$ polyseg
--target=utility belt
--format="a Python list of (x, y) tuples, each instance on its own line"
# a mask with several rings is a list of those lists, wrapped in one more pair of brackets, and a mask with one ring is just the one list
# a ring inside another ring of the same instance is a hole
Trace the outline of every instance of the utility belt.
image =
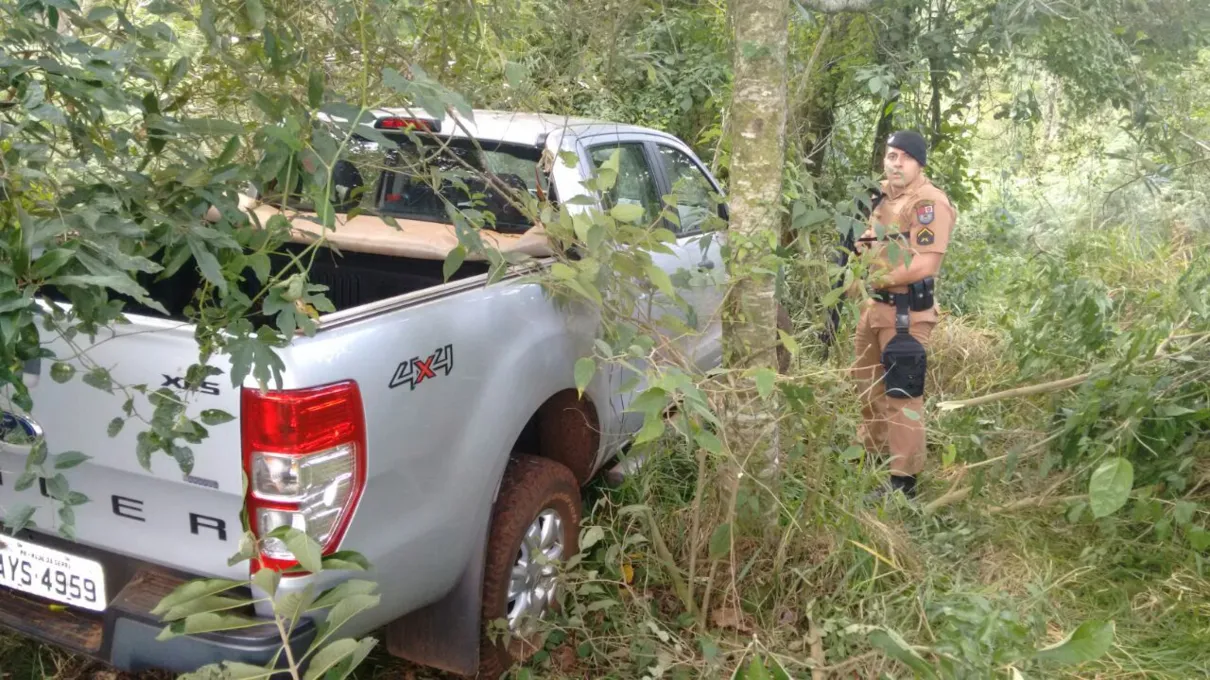
[(894, 293), (884, 290), (877, 290), (873, 292), (872, 297), (882, 303), (895, 306), (897, 311), (896, 318), (897, 329), (902, 315), (906, 324), (907, 311), (926, 311), (933, 308), (935, 300), (934, 295), (935, 280), (932, 276), (919, 281), (909, 284), (907, 293)]
[(885, 370), (884, 381), (886, 396), (893, 398), (915, 398), (923, 395), (927, 370), (927, 357), (925, 347), (910, 334), (910, 311), (924, 311), (932, 308), (934, 304), (933, 289), (935, 280), (931, 277), (909, 285), (909, 293), (891, 293), (887, 291), (875, 291), (874, 298), (886, 304), (893, 304), (896, 309), (895, 320), (896, 334), (884, 349), (881, 359)]

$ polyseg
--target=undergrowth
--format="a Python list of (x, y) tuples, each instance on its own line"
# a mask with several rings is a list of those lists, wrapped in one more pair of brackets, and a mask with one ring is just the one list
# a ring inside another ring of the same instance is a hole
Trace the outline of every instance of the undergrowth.
[[(720, 523), (721, 507), (693, 507), (704, 470), (706, 486), (721, 483), (716, 468), (668, 436), (645, 467), (621, 489), (590, 495), (584, 561), (571, 577), (574, 588), (545, 652), (525, 672), (534, 677), (764, 677), (756, 666), (793, 677), (1100, 678), (1132, 677), (1185, 678), (1210, 676), (1207, 504), (1210, 479), (1208, 384), (1207, 234), (1171, 223), (1144, 228), (1121, 224), (1074, 230), (1033, 249), (985, 249), (982, 261), (953, 277), (960, 313), (949, 312), (933, 337), (930, 364), (930, 463), (919, 502), (871, 506), (864, 498), (885, 470), (855, 446), (856, 400), (846, 396), (847, 328), (823, 365), (811, 355), (818, 328), (799, 328), (803, 355), (782, 388), (800, 398), (796, 420), (782, 427), (787, 436), (775, 529), (733, 537)], [(1085, 382), (942, 412), (938, 404), (1087, 373)], [(1098, 467), (1110, 465), (1133, 476), (1123, 492), (1101, 489), (1093, 478)], [(678, 587), (719, 592), (708, 612), (694, 612)]]
[[(768, 677), (821, 678), (1189, 678), (1210, 676), (1210, 577), (1208, 573), (1210, 476), (1209, 337), (1210, 233), (1179, 219), (1142, 229), (1127, 221), (1035, 239), (1003, 233), (1004, 219), (976, 219), (988, 238), (957, 238), (940, 298), (946, 313), (931, 342), (928, 402), (930, 455), (918, 502), (874, 505), (864, 499), (886, 473), (856, 445), (857, 403), (844, 370), (851, 356), (852, 309), (846, 310), (836, 344), (824, 355), (814, 314), (793, 309), (800, 349), (793, 368), (778, 383), (793, 415), (783, 422), (781, 476), (772, 493), (740, 496), (735, 528), (720, 503), (723, 462), (678, 440), (673, 430), (636, 452), (650, 455), (646, 465), (616, 490), (596, 482), (585, 491), (584, 554), (569, 572), (563, 613), (552, 619), (546, 647), (517, 677), (545, 678)], [(113, 678), (95, 664), (0, 636), (0, 678)], [(1088, 380), (1070, 387), (949, 410), (940, 404), (1086, 373)], [(1106, 500), (1092, 491), (1090, 479), (1098, 465), (1127, 460), (1133, 479), (1123, 498)], [(391, 659), (380, 650), (357, 673), (358, 678), (439, 678), (439, 674)], [(1085, 655), (1060, 642), (1080, 629), (1075, 640), (1103, 649)], [(759, 522), (774, 497), (772, 525)]]

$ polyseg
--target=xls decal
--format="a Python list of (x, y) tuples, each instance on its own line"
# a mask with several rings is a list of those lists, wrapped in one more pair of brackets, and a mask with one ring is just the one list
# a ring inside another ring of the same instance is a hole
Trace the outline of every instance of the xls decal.
[(421, 383), (429, 378), (437, 378), (437, 371), (443, 371), (443, 375), (448, 376), (453, 366), (453, 358), (452, 343), (438, 349), (426, 357), (414, 357), (399, 364), (390, 382), (390, 388), (395, 388), (407, 383), (412, 391)]
[[(161, 374), (164, 379), (161, 387), (174, 387), (183, 390), (189, 389), (183, 376), (171, 376), (167, 374)], [(198, 389), (201, 392), (215, 396), (220, 396), (219, 384), (214, 382), (203, 380)]]

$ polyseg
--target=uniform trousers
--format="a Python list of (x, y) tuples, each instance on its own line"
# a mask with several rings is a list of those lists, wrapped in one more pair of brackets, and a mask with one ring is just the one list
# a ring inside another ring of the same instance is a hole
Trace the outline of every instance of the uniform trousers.
[[(915, 398), (891, 398), (886, 395), (883, 380), (884, 368), (881, 362), (882, 352), (897, 332), (894, 323), (895, 310), (892, 305), (870, 300), (862, 311), (855, 335), (855, 361), (852, 369), (861, 396), (863, 421), (859, 431), (866, 450), (882, 457), (889, 455), (891, 474), (915, 476), (924, 469), (926, 455), (926, 434), (923, 396)], [(933, 309), (910, 313), (909, 333), (927, 349), (932, 332), (937, 322), (937, 311)]]

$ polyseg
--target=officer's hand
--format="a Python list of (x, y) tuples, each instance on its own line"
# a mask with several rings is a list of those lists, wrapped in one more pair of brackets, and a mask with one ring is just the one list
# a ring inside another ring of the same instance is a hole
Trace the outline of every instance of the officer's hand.
[(872, 247), (873, 243), (872, 241), (862, 241), (861, 239), (871, 239), (876, 238), (876, 234), (872, 228), (868, 228), (861, 236), (858, 240), (855, 245), (857, 252), (864, 253)]

